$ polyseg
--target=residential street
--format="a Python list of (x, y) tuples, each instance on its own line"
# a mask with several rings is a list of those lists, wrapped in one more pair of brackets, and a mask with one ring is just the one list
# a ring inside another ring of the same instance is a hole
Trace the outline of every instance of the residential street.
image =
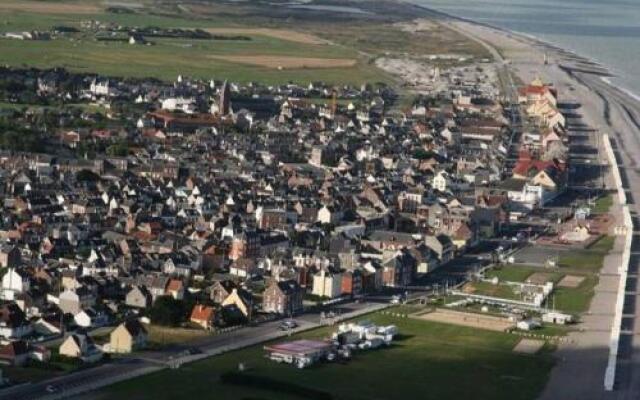
[[(126, 357), (117, 358), (107, 364), (73, 373), (56, 378), (34, 384), (21, 385), (0, 391), (0, 399), (12, 400), (19, 399), (23, 400), (44, 399), (48, 400), (61, 399), (91, 390), (106, 386), (115, 382), (154, 372), (165, 368), (169, 368), (171, 364), (176, 365), (197, 360), (282, 337), (286, 337), (289, 333), (280, 329), (281, 320), (277, 320), (251, 327), (246, 327), (226, 333), (218, 334), (199, 341), (190, 343), (184, 347), (175, 347), (169, 350), (139, 352)], [(350, 318), (365, 313), (371, 312), (388, 306), (388, 301), (380, 303), (371, 302), (349, 303), (334, 308), (337, 315), (335, 320)], [(296, 333), (321, 326), (319, 312), (302, 314), (295, 319), (299, 326), (290, 333)], [(199, 349), (202, 354), (183, 355), (186, 347)], [(52, 385), (56, 389), (55, 393), (49, 393), (46, 388)]]

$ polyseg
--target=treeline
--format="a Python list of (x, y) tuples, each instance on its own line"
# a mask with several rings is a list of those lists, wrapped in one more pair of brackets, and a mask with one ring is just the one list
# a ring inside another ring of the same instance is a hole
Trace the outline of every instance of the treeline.
[(41, 132), (4, 120), (0, 120), (0, 148), (4, 150), (35, 152), (42, 152), (44, 149), (44, 137)]

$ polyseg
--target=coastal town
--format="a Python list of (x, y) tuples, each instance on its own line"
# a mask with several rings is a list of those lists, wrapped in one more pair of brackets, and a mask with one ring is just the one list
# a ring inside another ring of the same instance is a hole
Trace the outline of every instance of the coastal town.
[[(546, 48), (535, 69), (513, 72), (522, 67), (482, 41), (487, 52), (458, 54), (452, 51), (424, 57), (386, 53), (371, 63), (394, 79), (338, 82), (323, 78), (274, 83), (178, 71), (170, 80), (148, 75), (127, 76), (55, 66), (3, 65), (0, 75), (0, 399), (90, 398), (96, 390), (105, 398), (129, 395), (137, 379), (188, 379), (216, 360), (216, 389), (249, 396), (282, 393), (293, 398), (350, 398), (351, 388), (336, 391), (308, 382), (326, 380), (349, 368), (389, 368), (411, 356), (438, 360), (438, 347), (456, 341), (461, 349), (475, 336), (511, 362), (516, 369), (535, 364), (526, 377), (518, 375), (504, 386), (517, 391), (519, 379), (537, 379), (520, 399), (539, 396), (553, 366), (565, 374), (559, 352), (593, 329), (599, 340), (621, 336), (624, 294), (633, 228), (616, 156), (619, 150), (610, 136), (589, 128), (588, 116), (580, 115), (576, 88), (560, 79), (555, 67), (567, 74), (595, 67), (564, 59), (552, 67)], [(254, 31), (125, 25), (86, 18), (74, 26), (58, 25), (47, 31), (3, 29), (0, 44), (73, 42), (126, 47), (128, 51), (153, 51), (175, 41), (255, 44)], [(594, 376), (613, 388), (619, 344), (616, 338), (606, 363), (593, 363)], [(411, 35), (441, 29), (433, 21), (417, 19), (393, 26)], [(286, 75), (288, 69), (323, 70), (308, 60), (301, 67), (285, 66), (282, 57), (269, 68)], [(175, 392), (143, 394), (140, 382), (131, 398), (180, 398)], [(482, 372), (476, 379), (502, 379), (511, 367), (497, 374)], [(594, 303), (607, 315), (606, 321), (592, 319)], [(601, 286), (607, 284), (607, 293), (618, 292), (601, 299)], [(130, 12), (113, 5), (113, 14)], [(454, 36), (466, 25), (451, 26)], [(374, 385), (361, 395), (370, 399)]]
[[(39, 115), (15, 110), (4, 113), (6, 122), (31, 128), (12, 141), (1, 157), (3, 187), (2, 308), (4, 346), (0, 355), (9, 365), (22, 365), (31, 358), (46, 363), (55, 354), (88, 362), (98, 362), (104, 354), (130, 352), (144, 348), (148, 334), (141, 321), (173, 326), (184, 324), (211, 331), (282, 316), (290, 318), (320, 304), (347, 301), (387, 291), (404, 297), (405, 289), (428, 279), (432, 272), (452, 268), (467, 250), (506, 234), (512, 243), (525, 244), (535, 237), (558, 243), (587, 243), (600, 237), (588, 207), (558, 216), (563, 222), (555, 232), (539, 225), (552, 217), (536, 217), (539, 222), (522, 229), (522, 223), (566, 191), (568, 184), (568, 139), (554, 88), (538, 79), (518, 89), (518, 103), (507, 106), (495, 82), (479, 80), (484, 70), (468, 68), (441, 76), (445, 89), (426, 95), (398, 117), (387, 113), (396, 95), (390, 87), (333, 87), (323, 84), (267, 86), (193, 80), (181, 76), (169, 84), (144, 80), (127, 82), (111, 77), (73, 74), (61, 69), (41, 70), (1, 69), (3, 82), (13, 82), (4, 93), (7, 101), (34, 97), (44, 104), (71, 103), (76, 109)], [(508, 305), (509, 299), (481, 295), (481, 280), (459, 293), (474, 301)], [(95, 344), (89, 332), (108, 326), (115, 327), (103, 345)], [(533, 130), (520, 134), (509, 121), (525, 117)], [(544, 315), (543, 303), (553, 286), (532, 301), (533, 309)], [(56, 337), (66, 338), (58, 346), (46, 347)], [(572, 317), (552, 310), (564, 322)], [(491, 256), (508, 257), (496, 249)]]

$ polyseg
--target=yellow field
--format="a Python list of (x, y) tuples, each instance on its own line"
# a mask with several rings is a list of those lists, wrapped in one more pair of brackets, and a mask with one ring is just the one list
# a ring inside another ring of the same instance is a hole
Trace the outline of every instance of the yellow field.
[(210, 58), (235, 63), (277, 69), (311, 69), (334, 68), (346, 68), (355, 66), (357, 62), (355, 59), (316, 58), (269, 55), (249, 55), (245, 56), (229, 55), (211, 55)]
[(259, 35), (294, 42), (306, 44), (326, 44), (327, 42), (315, 36), (291, 30), (281, 29), (259, 28), (206, 28), (204, 30), (212, 34), (227, 35)]

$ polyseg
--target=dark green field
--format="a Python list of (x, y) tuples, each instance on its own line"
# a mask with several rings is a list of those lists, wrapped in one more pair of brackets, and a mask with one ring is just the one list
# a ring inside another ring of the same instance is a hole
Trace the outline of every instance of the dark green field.
[[(304, 399), (293, 395), (287, 395), (267, 389), (260, 389), (222, 383), (219, 375), (236, 369), (240, 361), (249, 367), (247, 374), (293, 384), (326, 392), (336, 399), (440, 399), (517, 400), (534, 399), (542, 389), (554, 362), (548, 348), (535, 355), (518, 355), (511, 351), (520, 338), (512, 335), (376, 314), (368, 318), (379, 324), (397, 324), (402, 335), (392, 347), (359, 353), (348, 364), (322, 364), (303, 370), (265, 360), (261, 345), (215, 357), (174, 370), (168, 370), (115, 385), (97, 393), (98, 398), (157, 399)], [(328, 335), (328, 329), (319, 329), (300, 336), (318, 338)]]

